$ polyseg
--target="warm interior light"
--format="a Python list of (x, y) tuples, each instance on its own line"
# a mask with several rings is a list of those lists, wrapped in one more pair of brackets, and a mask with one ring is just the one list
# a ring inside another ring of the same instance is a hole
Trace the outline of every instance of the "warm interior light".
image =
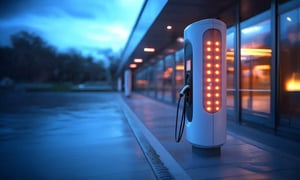
[(143, 59), (141, 58), (135, 58), (134, 61), (136, 63), (142, 63), (143, 61)]
[(300, 73), (293, 73), (291, 78), (288, 81), (287, 79), (286, 86), (286, 91), (292, 92), (299, 91), (300, 91)]
[(251, 48), (241, 48), (241, 56), (254, 56), (267, 57), (271, 57), (272, 53), (272, 50), (271, 49), (267, 49)]
[(155, 48), (151, 48), (148, 47), (144, 48), (144, 52), (155, 52)]
[(135, 64), (130, 64), (129, 67), (132, 68), (136, 68), (138, 66)]

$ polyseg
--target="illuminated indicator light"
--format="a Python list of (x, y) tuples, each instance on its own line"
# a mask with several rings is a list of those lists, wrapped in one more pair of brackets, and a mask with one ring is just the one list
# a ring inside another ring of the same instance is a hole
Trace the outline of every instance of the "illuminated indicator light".
[(222, 94), (221, 88), (222, 76), (221, 70), (222, 66), (221, 62), (222, 58), (221, 53), (223, 50), (221, 42), (221, 32), (218, 30), (213, 28), (206, 31), (203, 36), (203, 50), (202, 56), (204, 65), (202, 70), (204, 82), (203, 80), (203, 107), (206, 112), (211, 113), (215, 113), (221, 109), (220, 105), (222, 104), (221, 98)]

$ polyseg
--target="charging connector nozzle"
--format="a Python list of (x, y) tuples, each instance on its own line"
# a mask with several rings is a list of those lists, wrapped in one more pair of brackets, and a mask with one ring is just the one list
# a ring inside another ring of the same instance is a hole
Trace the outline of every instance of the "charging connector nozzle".
[(179, 93), (181, 97), (185, 95), (186, 91), (188, 91), (190, 89), (190, 85), (185, 85), (179, 92)]

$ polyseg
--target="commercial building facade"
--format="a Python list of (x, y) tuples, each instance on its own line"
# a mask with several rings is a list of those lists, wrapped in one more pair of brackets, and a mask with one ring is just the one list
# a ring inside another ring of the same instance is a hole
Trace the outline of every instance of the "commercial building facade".
[[(236, 0), (225, 2), (214, 0), (210, 3), (205, 3), (201, 1), (191, 0), (185, 1), (173, 0), (160, 2), (160, 8), (156, 8), (157, 12), (146, 31), (138, 38), (137, 33), (133, 32), (122, 57), (123, 62), (119, 68), (118, 75), (122, 76), (123, 71), (129, 68), (133, 73), (133, 90), (161, 101), (175, 104), (178, 97), (178, 91), (184, 84), (184, 76), (183, 27), (191, 22), (207, 18), (216, 18), (225, 22), (227, 26), (227, 45), (226, 49), (227, 75), (227, 115), (229, 121), (248, 125), (288, 137), (293, 139), (300, 140), (300, 1), (296, 0), (289, 1), (285, 0)], [(134, 31), (140, 30), (141, 22), (149, 7), (158, 2), (150, 1), (145, 1), (144, 9), (142, 10)], [(220, 2), (210, 15), (192, 12), (199, 6), (199, 11), (204, 8), (209, 9)], [(184, 17), (179, 15), (181, 8), (194, 15)], [(148, 47), (153, 48), (153, 52), (147, 52), (140, 49)], [(154, 43), (159, 41), (150, 41), (151, 37), (158, 40), (161, 32), (161, 43)], [(133, 39), (137, 40), (134, 46)], [(171, 17), (168, 22), (167, 17)]]

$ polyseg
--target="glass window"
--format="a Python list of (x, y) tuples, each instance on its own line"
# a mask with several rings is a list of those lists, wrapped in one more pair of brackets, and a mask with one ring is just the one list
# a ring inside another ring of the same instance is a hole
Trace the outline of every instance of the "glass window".
[(235, 41), (234, 43), (235, 38), (234, 27), (233, 28), (229, 28), (227, 31), (227, 47), (226, 54), (227, 72), (227, 109), (230, 110), (234, 110), (234, 91), (235, 93), (234, 84), (234, 47)]
[[(254, 17), (246, 21), (241, 24), (241, 55), (240, 59), (241, 69), (240, 75), (241, 73), (241, 95), (242, 117), (244, 119), (248, 119), (247, 116), (250, 115), (254, 115), (257, 117), (264, 117), (264, 119), (269, 119), (270, 113), (270, 71), (271, 67), (270, 65), (271, 57), (272, 53), (270, 45), (270, 34), (271, 30), (270, 17), (270, 10), (260, 15)], [(255, 120), (255, 118), (250, 118), (251, 120)], [(265, 123), (264, 121), (259, 123)]]
[(164, 73), (164, 60), (160, 60), (156, 63), (155, 68), (157, 83), (157, 93), (156, 97), (159, 99), (163, 99), (164, 95), (164, 75), (163, 77)]
[(280, 110), (280, 125), (285, 126), (291, 126), (300, 128), (300, 123), (299, 119), (300, 115), (300, 9), (298, 5), (298, 8), (291, 11), (285, 13), (280, 16), (280, 52), (279, 56), (280, 74), (280, 82), (279, 80), (280, 88), (280, 104), (279, 102)]
[(145, 69), (137, 73), (135, 81), (136, 85), (135, 87), (137, 88), (134, 90), (141, 92), (141, 93), (145, 93), (146, 89), (148, 85), (147, 70), (148, 69)]
[(165, 89), (164, 96), (165, 96), (164, 99), (169, 102), (172, 102), (172, 88), (174, 83), (173, 80), (173, 74), (174, 70), (173, 69), (175, 61), (174, 59), (174, 55), (172, 54), (170, 55), (168, 55), (165, 59), (165, 68), (163, 76), (164, 80), (164, 91)]
[(155, 95), (156, 93), (156, 89), (157, 81), (155, 71), (155, 67), (152, 66), (154, 65), (150, 65), (148, 71), (149, 76), (147, 77), (149, 78), (148, 81), (149, 81), (148, 84), (148, 95), (152, 97), (153, 97), (157, 96)]
[[(176, 56), (175, 60), (176, 58), (176, 78), (175, 76), (176, 83), (175, 83), (176, 85), (175, 90), (176, 88), (176, 92), (179, 92), (182, 87), (184, 86), (184, 49), (180, 49), (182, 50), (177, 51), (175, 55)], [(176, 98), (178, 99), (179, 97), (179, 93), (177, 93), (176, 94)]]

